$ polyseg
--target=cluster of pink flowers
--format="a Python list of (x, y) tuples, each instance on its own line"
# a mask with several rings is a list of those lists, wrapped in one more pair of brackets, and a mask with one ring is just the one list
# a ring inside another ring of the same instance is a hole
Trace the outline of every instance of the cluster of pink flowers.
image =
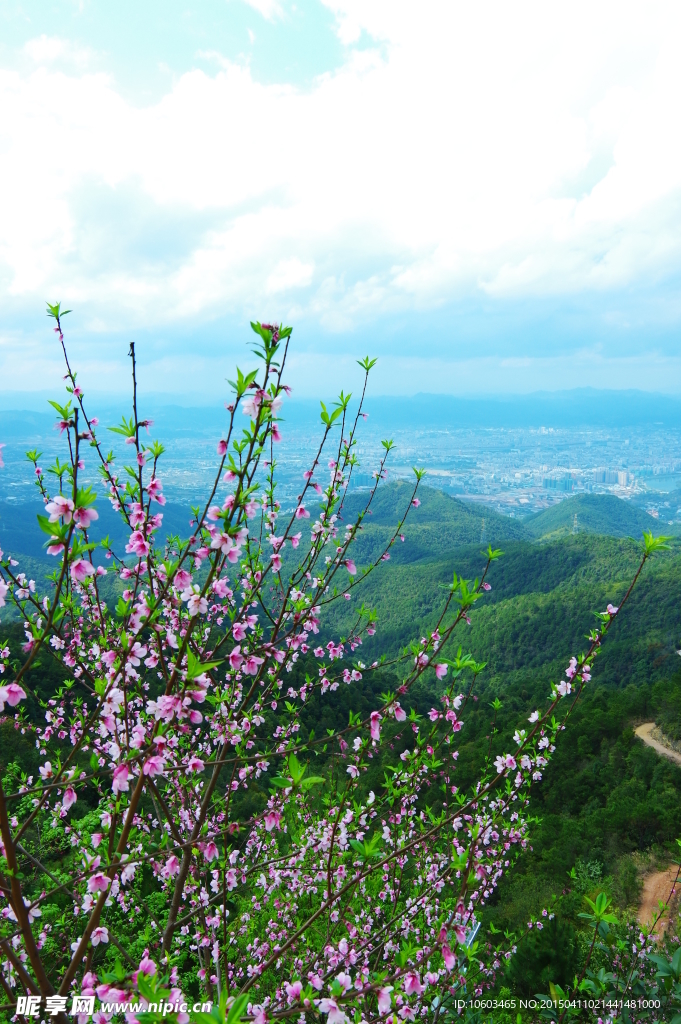
[[(356, 437), (363, 404), (351, 420), (346, 397), (323, 418), (320, 444), (294, 507), (286, 511), (277, 499), (271, 444), (282, 439), (277, 421), (287, 389), (282, 380), (291, 329), (255, 324), (262, 345), (260, 370), (237, 380), (225, 437), (218, 442), (215, 486), (188, 539), (159, 543), (165, 497), (159, 471), (160, 445), (142, 443), (138, 411), (117, 430), (136, 453), (122, 486), (112, 454), (105, 454), (69, 367), (70, 402), (58, 412), (71, 454), (65, 489), (50, 495), (42, 471), (35, 476), (45, 503), (50, 554), (62, 556), (53, 591), (42, 598), (7, 558), (1, 561), (0, 607), (10, 595), (24, 615), (27, 640), (23, 667), (10, 679), (8, 649), (1, 652), (0, 710), (27, 700), (30, 665), (45, 647), (75, 682), (48, 700), (44, 724), (19, 713), (18, 726), (31, 730), (42, 758), (38, 777), (1, 796), (5, 809), (20, 799), (24, 817), (4, 812), (2, 841), (7, 863), (20, 860), (28, 828), (58, 827), (78, 854), (68, 889), (74, 906), (64, 918), (73, 940), (56, 985), (64, 993), (75, 984), (101, 999), (151, 986), (179, 999), (178, 961), (189, 965), (208, 997), (239, 993), (248, 998), (243, 1014), (259, 1023), (313, 1007), (333, 1024), (394, 1015), (412, 1021), (432, 1005), (483, 992), (512, 951), (477, 939), (481, 910), (528, 841), (527, 799), (552, 754), (560, 726), (555, 717), (561, 698), (586, 684), (602, 633), (581, 660), (573, 659), (545, 708), (515, 732), (515, 753), (498, 753), (468, 794), (456, 786), (457, 741), (479, 669), (468, 656), (446, 657), (447, 643), (489, 587), (486, 577), (498, 553), (491, 550), (480, 581), (451, 588), (434, 630), (401, 656), (367, 666), (356, 657), (364, 639), (377, 631), (374, 616), (361, 606), (342, 639), (317, 640), (328, 605), (353, 593), (389, 556), (410, 511), (418, 508), (420, 474), (388, 543), (368, 566), (359, 567), (351, 549), (385, 473), (389, 442), (361, 514), (346, 521), (346, 497), (356, 463)], [(108, 609), (101, 585), (105, 572), (88, 532), (97, 518), (91, 494), (79, 481), (86, 444), (97, 461), (110, 501), (128, 529), (125, 551), (102, 550), (123, 590), (115, 613)], [(306, 709), (340, 687), (362, 687), (369, 672), (397, 673), (401, 684), (368, 713), (317, 737), (304, 726)], [(33, 934), (35, 920), (55, 899), (48, 886), (30, 899), (32, 921), (17, 907), (18, 891), (3, 891), (4, 916), (17, 921), (13, 949), (1, 967), (8, 987), (23, 983), (18, 963), (30, 966), (37, 989), (51, 986), (40, 957), (50, 933)], [(100, 981), (112, 946), (126, 947), (126, 928), (140, 918), (140, 880), (145, 874), (166, 898), (155, 941), (116, 988)], [(440, 697), (424, 719), (409, 709), (409, 690), (427, 673)], [(367, 783), (379, 752), (386, 778), (379, 797)], [(79, 814), (83, 793), (98, 811)], [(237, 430), (239, 405), (249, 423)], [(464, 670), (471, 684), (459, 692)]]

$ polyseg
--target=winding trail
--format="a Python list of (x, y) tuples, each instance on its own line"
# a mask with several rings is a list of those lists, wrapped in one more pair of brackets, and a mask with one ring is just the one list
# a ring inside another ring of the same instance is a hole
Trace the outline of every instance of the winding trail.
[(655, 722), (651, 722), (640, 725), (635, 731), (635, 735), (642, 739), (644, 743), (654, 749), (657, 753), (670, 759), (681, 765), (681, 754), (667, 747), (652, 737), (651, 733), (655, 726)]
[[(670, 897), (678, 872), (678, 865), (673, 865), (665, 870), (649, 874), (644, 879), (641, 901), (637, 915), (637, 919), (640, 924), (650, 925), (659, 912), (659, 902), (666, 902)], [(674, 916), (674, 912), (679, 894), (675, 893), (670, 901), (670, 905), (657, 923), (655, 935), (662, 937)]]
[[(659, 910), (659, 901), (665, 902), (669, 897), (678, 873), (678, 865), (673, 865), (665, 870), (649, 874), (644, 879), (643, 890), (637, 918), (640, 924), (651, 924)], [(634, 733), (660, 755), (669, 758), (681, 766), (681, 754), (656, 740), (651, 734), (655, 726), (654, 721), (640, 725)], [(664, 934), (673, 916), (679, 894), (674, 894), (669, 906), (657, 924), (656, 934), (660, 937)]]

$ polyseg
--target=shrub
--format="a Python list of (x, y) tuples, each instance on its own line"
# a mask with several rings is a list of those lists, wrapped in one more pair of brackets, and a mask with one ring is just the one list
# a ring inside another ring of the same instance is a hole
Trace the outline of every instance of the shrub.
[[(48, 307), (67, 365), (67, 401), (54, 403), (66, 455), (43, 473), (38, 452), (30, 452), (46, 514), (37, 518), (56, 566), (50, 592), (43, 595), (9, 555), (1, 556), (0, 606), (12, 599), (25, 621), (23, 652), (2, 647), (0, 701), (14, 713), (16, 728), (33, 737), (41, 762), (31, 773), (9, 764), (1, 789), (4, 991), (47, 996), (58, 1011), (73, 991), (113, 1005), (131, 999), (157, 1019), (188, 1021), (187, 1003), (213, 1000), (218, 1019), (263, 1021), (308, 1013), (334, 1024), (397, 1015), (405, 1021), (430, 1010), (447, 1015), (491, 986), (514, 952), (512, 942), (479, 933), (482, 910), (528, 841), (530, 788), (540, 781), (619, 606), (602, 612), (583, 655), (573, 658), (543, 707), (517, 726), (512, 750), (489, 749), (481, 774), (464, 792), (457, 784), (458, 735), (482, 665), (450, 643), (490, 588), (487, 576), (501, 552), (488, 548), (475, 581), (455, 576), (445, 590), (437, 626), (394, 658), (362, 662), (362, 641), (376, 631), (375, 615), (360, 603), (347, 636), (326, 638), (323, 621), (331, 603), (354, 599), (361, 582), (387, 561), (409, 515), (418, 509), (419, 469), (401, 517), (383, 548), (367, 566), (356, 565), (352, 548), (384, 475), (393, 442), (387, 441), (364, 506), (354, 518), (344, 518), (371, 359), (361, 361), (366, 380), (357, 412), (350, 418), (348, 395), (321, 413), (321, 437), (293, 508), (285, 510), (277, 498), (277, 448), (291, 328), (255, 323), (257, 368), (233, 380), (223, 439), (217, 439), (214, 487), (193, 514), (190, 537), (163, 536), (162, 449), (139, 410), (134, 343), (132, 416), (114, 427), (131, 457), (122, 470), (104, 442), (67, 358), (60, 306)], [(86, 454), (97, 461), (104, 489), (127, 530), (125, 552), (94, 536), (97, 494), (81, 480)], [(520, 951), (538, 984), (568, 963), (572, 941), (551, 959), (545, 940), (532, 937)], [(48, 699), (34, 680), (38, 654), (55, 659), (63, 682)], [(439, 697), (424, 714), (410, 704), (410, 690), (424, 677), (437, 683)], [(107, 574), (123, 584), (114, 609), (104, 599)], [(659, 542), (647, 535), (636, 579)], [(338, 721), (338, 690), (347, 692), (345, 721)], [(327, 726), (325, 700), (336, 709)]]

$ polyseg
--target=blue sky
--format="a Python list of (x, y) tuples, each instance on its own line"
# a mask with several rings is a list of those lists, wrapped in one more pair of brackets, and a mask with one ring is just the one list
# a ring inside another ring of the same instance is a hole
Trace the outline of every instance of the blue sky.
[(681, 9), (678, 4), (477, 4), (367, 0), (204, 0), (200, 2), (7, 1), (0, 8), (0, 373), (5, 393), (52, 390), (63, 372), (44, 315), (44, 300), (61, 299), (74, 309), (68, 324), (75, 360), (88, 389), (117, 394), (127, 388), (126, 341), (137, 339), (144, 388), (189, 399), (218, 397), (236, 359), (247, 364), (248, 320), (276, 318), (295, 325), (290, 381), (301, 396), (357, 386), (356, 356), (379, 355), (374, 389), (385, 394), (526, 392), (585, 386), (681, 392), (681, 140), (679, 136)]

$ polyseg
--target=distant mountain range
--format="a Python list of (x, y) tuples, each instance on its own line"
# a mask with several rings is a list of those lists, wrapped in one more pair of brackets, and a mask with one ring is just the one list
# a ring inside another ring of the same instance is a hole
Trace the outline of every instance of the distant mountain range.
[[(454, 548), (490, 543), (494, 545), (510, 540), (541, 541), (552, 540), (574, 533), (600, 534), (604, 536), (641, 538), (643, 530), (651, 530), (655, 535), (679, 533), (678, 526), (667, 526), (629, 502), (610, 495), (578, 495), (567, 498), (558, 504), (524, 520), (509, 518), (473, 502), (459, 500), (433, 488), (422, 486), (419, 490), (420, 508), (411, 510), (406, 531), (409, 542), (402, 553), (401, 547), (394, 549), (396, 558), (411, 560), (430, 556), (437, 557)], [(413, 485), (400, 481), (379, 490), (372, 504), (371, 516), (366, 521), (368, 534), (375, 535), (377, 544), (388, 537), (391, 528), (406, 507)], [(358, 492), (348, 498), (346, 519), (359, 510), (366, 499), (366, 493)]]
[[(410, 510), (405, 532), (409, 543), (396, 542), (392, 556), (402, 562), (439, 557), (454, 549), (513, 541), (544, 542), (577, 533), (640, 539), (644, 529), (656, 534), (679, 535), (679, 527), (660, 522), (628, 501), (609, 495), (577, 495), (524, 520), (510, 518), (473, 502), (459, 500), (431, 487), (421, 485), (419, 492), (420, 508)], [(369, 558), (386, 541), (408, 505), (413, 486), (404, 480), (380, 487), (375, 497), (360, 541), (361, 557)], [(37, 558), (43, 557), (45, 536), (41, 532), (34, 517), (42, 508), (37, 502), (0, 505), (0, 548)], [(92, 535), (98, 538), (109, 534), (117, 550), (123, 542), (124, 532), (118, 515), (112, 510), (108, 500), (99, 500), (96, 506), (100, 516)], [(164, 508), (164, 533), (189, 534), (190, 508), (171, 497)], [(343, 518), (347, 521), (358, 513), (368, 499), (368, 490), (349, 493)]]
[[(522, 427), (634, 427), (649, 424), (681, 427), (681, 397), (633, 390), (613, 390), (586, 388), (562, 391), (476, 397), (441, 394), (419, 394), (412, 396), (375, 396), (370, 389), (364, 406), (378, 427), (392, 429), (434, 429)], [(142, 415), (153, 417), (160, 435), (197, 434), (223, 426), (227, 417), (221, 401), (208, 404), (186, 403), (174, 395), (142, 395)], [(53, 394), (4, 393), (0, 399), (0, 435), (14, 434), (25, 429), (51, 430), (53, 419), (47, 401)], [(287, 424), (294, 427), (307, 427), (319, 423), (319, 400), (294, 396), (285, 401), (282, 413)], [(129, 399), (95, 395), (87, 402), (91, 415), (97, 415), (101, 422), (116, 422), (123, 413), (129, 415)], [(322, 396), (327, 403), (333, 401), (333, 396)]]

